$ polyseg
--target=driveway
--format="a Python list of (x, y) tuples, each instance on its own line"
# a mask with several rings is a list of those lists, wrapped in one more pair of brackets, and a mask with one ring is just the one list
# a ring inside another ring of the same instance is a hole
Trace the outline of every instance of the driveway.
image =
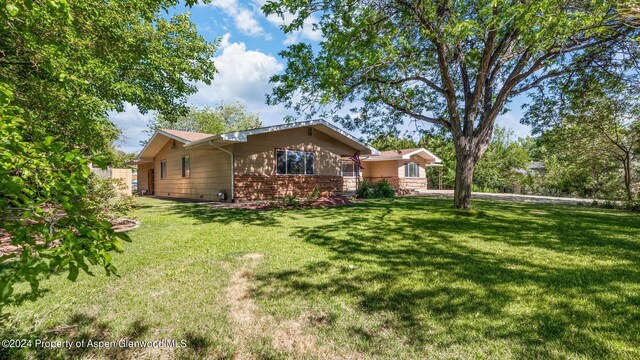
[[(472, 198), (478, 198), (493, 199), (511, 201), (516, 201), (559, 204), (590, 204), (594, 201), (603, 202), (607, 200), (599, 199), (590, 199), (566, 197), (556, 197), (532, 195), (511, 194), (503, 193), (492, 193), (472, 192)], [(424, 190), (412, 196), (439, 197), (453, 197), (453, 190)]]

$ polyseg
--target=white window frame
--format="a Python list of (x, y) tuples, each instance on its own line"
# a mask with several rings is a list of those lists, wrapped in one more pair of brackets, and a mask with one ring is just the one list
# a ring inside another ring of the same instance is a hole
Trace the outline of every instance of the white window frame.
[[(314, 152), (296, 150), (282, 149), (275, 149), (275, 175), (299, 175), (310, 176), (315, 175), (315, 166), (316, 160)], [(288, 163), (288, 156), (290, 152), (302, 153), (304, 161), (304, 174), (289, 174)], [(283, 174), (278, 172), (278, 152), (285, 152), (285, 173)], [(313, 165), (311, 174), (307, 173), (307, 157), (310, 153), (313, 157)]]
[[(406, 163), (405, 164), (405, 177), (415, 178), (419, 178), (420, 176), (420, 168), (418, 163), (414, 162), (408, 162)], [(411, 167), (414, 166), (415, 166), (415, 175), (411, 175)]]
[[(340, 165), (340, 173), (342, 177), (357, 177), (359, 173), (359, 166), (358, 166), (352, 161), (348, 161), (350, 162), (343, 161)], [(347, 165), (351, 166), (352, 170), (352, 172), (351, 170), (352, 175), (345, 175), (343, 170), (343, 166), (345, 165)]]

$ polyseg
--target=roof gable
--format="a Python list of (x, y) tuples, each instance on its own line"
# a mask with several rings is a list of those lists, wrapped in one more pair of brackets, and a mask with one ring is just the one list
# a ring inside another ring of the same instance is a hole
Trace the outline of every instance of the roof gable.
[(432, 153), (427, 150), (423, 148), (410, 148), (412, 149), (389, 150), (380, 152), (380, 156), (372, 156), (366, 159), (363, 159), (363, 161), (374, 161), (397, 160), (410, 160), (412, 156), (419, 156), (425, 159), (430, 160), (436, 163), (440, 163), (443, 161)]
[(309, 121), (283, 124), (241, 131), (232, 132), (215, 135), (216, 134), (209, 134), (167, 129), (161, 129), (157, 130), (139, 154), (136, 162), (139, 163), (150, 161), (155, 155), (166, 143), (170, 139), (182, 142), (185, 147), (203, 146), (212, 145), (216, 147), (242, 142), (248, 142), (248, 136), (285, 130), (303, 127), (312, 127), (360, 151), (364, 154), (369, 154), (380, 155), (379, 151), (361, 142), (351, 135), (337, 127), (323, 120), (311, 120)]
[(213, 134), (203, 133), (184, 131), (180, 130), (164, 129), (160, 129), (159, 132), (165, 133), (174, 136), (187, 142), (191, 142), (199, 140), (205, 138), (210, 137), (215, 135)]
[(378, 155), (379, 151), (363, 143), (348, 133), (337, 127), (321, 119), (275, 125), (253, 129), (226, 133), (203, 138), (187, 144), (185, 147), (201, 146), (207, 143), (214, 144), (217, 146), (221, 146), (248, 141), (248, 136), (275, 132), (302, 127), (312, 127), (360, 151), (365, 154), (373, 154)]

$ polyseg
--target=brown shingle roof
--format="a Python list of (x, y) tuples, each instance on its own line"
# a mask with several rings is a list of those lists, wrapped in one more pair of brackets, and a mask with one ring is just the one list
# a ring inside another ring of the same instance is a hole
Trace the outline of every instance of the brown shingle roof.
[(410, 149), (391, 150), (385, 151), (381, 151), (381, 152), (380, 156), (387, 157), (389, 157), (402, 156), (420, 149), (421, 148), (412, 148)]
[(213, 136), (213, 134), (210, 134), (193, 132), (177, 130), (165, 129), (161, 129), (161, 131), (168, 133), (179, 138), (188, 141), (186, 142), (190, 142), (202, 139)]

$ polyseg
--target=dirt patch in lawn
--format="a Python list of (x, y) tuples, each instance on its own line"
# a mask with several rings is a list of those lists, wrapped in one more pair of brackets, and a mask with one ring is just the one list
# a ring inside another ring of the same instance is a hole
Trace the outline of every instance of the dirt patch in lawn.
[(317, 343), (314, 336), (305, 333), (305, 328), (309, 323), (309, 313), (304, 313), (299, 319), (282, 321), (277, 320), (272, 317), (261, 312), (252, 296), (254, 271), (263, 256), (259, 254), (254, 253), (244, 255), (241, 259), (242, 265), (231, 277), (227, 293), (231, 322), (234, 330), (236, 350), (234, 359), (252, 359), (256, 357), (251, 350), (251, 344), (256, 343), (268, 336), (275, 351), (301, 358), (322, 358), (326, 359), (340, 357)]

